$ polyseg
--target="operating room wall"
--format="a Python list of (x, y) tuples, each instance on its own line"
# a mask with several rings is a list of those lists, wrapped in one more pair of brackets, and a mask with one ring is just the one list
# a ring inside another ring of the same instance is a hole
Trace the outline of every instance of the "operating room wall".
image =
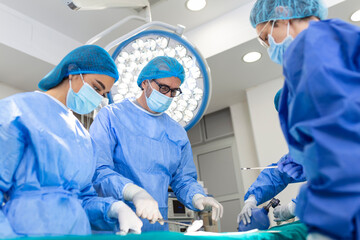
[(12, 87), (6, 84), (0, 82), (0, 99), (2, 99), (17, 93), (23, 92), (22, 90)]
[(224, 207), (224, 213), (219, 225), (219, 230), (222, 232), (236, 231), (237, 227), (236, 217), (241, 210), (244, 195), (243, 180), (240, 171), (238, 151), (233, 127), (231, 113), (229, 107), (218, 111), (205, 115), (198, 124), (188, 131), (189, 138), (192, 146), (194, 161), (198, 171), (198, 176), (199, 180), (203, 181), (205, 187), (208, 193), (215, 197)]
[[(251, 123), (248, 106), (247, 102), (240, 102), (230, 106), (231, 115), (234, 131), (234, 135), (236, 142), (238, 153), (239, 164), (240, 168), (243, 167), (253, 167), (258, 166), (258, 162), (256, 153), (254, 140), (253, 133), (251, 129)], [(242, 171), (238, 169), (240, 173), (245, 194), (247, 190), (256, 179), (260, 171)]]
[(277, 112), (274, 106), (274, 97), (279, 89), (282, 88), (283, 83), (283, 79), (276, 79), (246, 90), (252, 129), (254, 136), (256, 150), (260, 165), (266, 165), (275, 162), (287, 152), (287, 146), (280, 128)]
[[(276, 79), (246, 90), (252, 131), (253, 133), (256, 154), (259, 162), (259, 166), (266, 166), (272, 163), (276, 163), (284, 154), (288, 153), (287, 145), (281, 130), (277, 112), (274, 106), (274, 97), (277, 92), (283, 85), (283, 79)], [(291, 199), (297, 196), (301, 183), (291, 184), (282, 192), (277, 196), (283, 205), (291, 201)]]

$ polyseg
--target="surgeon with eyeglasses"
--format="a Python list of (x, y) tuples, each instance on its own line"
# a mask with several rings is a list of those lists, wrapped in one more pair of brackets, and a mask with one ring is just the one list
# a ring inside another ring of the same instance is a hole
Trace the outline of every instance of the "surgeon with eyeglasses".
[(252, 9), (250, 16), (251, 24), (256, 30), (263, 45), (267, 47), (270, 58), (275, 62), (283, 65), (283, 72), (285, 81), (280, 99), (279, 112), (281, 127), (288, 145), (290, 154), (295, 161), (303, 166), (307, 180), (307, 184), (303, 185), (300, 191), (295, 211), (296, 215), (307, 225), (309, 232), (308, 239), (360, 239), (360, 150), (360, 133), (359, 129), (360, 109), (360, 50), (360, 28), (338, 19), (325, 19), (327, 15), (327, 9), (321, 0), (257, 0)]
[(183, 66), (174, 58), (161, 56), (153, 59), (144, 67), (138, 77), (137, 84), (143, 90), (141, 96), (137, 99), (126, 99), (119, 103), (112, 104), (101, 109), (90, 128), (90, 133), (99, 147), (103, 152), (104, 157), (98, 159), (97, 168), (94, 180), (94, 187), (101, 196), (112, 197), (119, 200), (124, 200), (143, 220), (142, 232), (151, 231), (166, 231), (169, 227), (162, 220), (167, 219), (168, 209), (168, 190), (169, 184), (178, 199), (188, 208), (194, 210), (212, 210), (212, 219), (217, 221), (223, 215), (223, 206), (213, 198), (206, 195), (203, 189), (197, 181), (197, 174), (194, 162), (190, 143), (184, 128), (165, 113), (174, 98), (181, 94), (180, 85), (184, 82), (185, 74)]

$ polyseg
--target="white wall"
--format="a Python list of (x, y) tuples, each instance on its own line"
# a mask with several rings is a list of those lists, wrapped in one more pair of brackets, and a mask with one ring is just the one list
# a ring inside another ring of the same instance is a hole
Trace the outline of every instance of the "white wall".
[(0, 82), (0, 99), (2, 99), (17, 93), (23, 92), (24, 91), (16, 88), (14, 88), (6, 84)]
[(264, 166), (274, 162), (277, 162), (280, 157), (287, 153), (288, 149), (285, 140), (281, 131), (277, 112), (274, 106), (274, 97), (277, 92), (283, 85), (283, 79), (276, 79), (246, 90), (248, 103), (250, 112), (250, 116), (257, 154), (260, 166)]
[[(254, 141), (249, 112), (248, 106), (247, 102), (241, 102), (230, 106), (231, 117), (233, 125), (234, 133), (235, 138), (237, 146), (239, 163), (240, 167), (254, 167), (259, 165), (257, 158)], [(242, 171), (239, 169), (237, 170), (241, 173), (243, 188), (246, 194), (247, 190), (256, 179), (260, 171)], [(240, 199), (243, 200), (243, 195)]]
[[(276, 163), (284, 154), (288, 153), (288, 148), (280, 127), (278, 115), (274, 105), (274, 97), (277, 92), (283, 85), (283, 79), (276, 79), (247, 90), (247, 97), (250, 114), (251, 124), (255, 145), (256, 153), (258, 157), (259, 166), (266, 166), (272, 163)], [(283, 205), (291, 201), (291, 199), (297, 196), (301, 183), (289, 185), (286, 189), (277, 196)], [(272, 217), (271, 213), (270, 217)]]

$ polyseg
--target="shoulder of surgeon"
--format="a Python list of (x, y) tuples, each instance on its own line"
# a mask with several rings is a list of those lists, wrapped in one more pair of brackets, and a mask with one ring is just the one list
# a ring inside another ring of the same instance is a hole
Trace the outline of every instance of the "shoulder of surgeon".
[[(339, 19), (326, 19), (328, 20), (316, 21), (311, 21), (309, 26), (308, 31), (304, 31), (306, 35), (315, 37), (326, 35), (331, 35), (338, 38), (340, 36), (347, 36), (354, 35), (358, 40), (359, 36), (360, 29), (359, 27)], [(343, 41), (343, 40), (347, 41), (347, 39), (340, 38), (339, 41)], [(354, 41), (354, 38), (350, 40)]]
[(41, 93), (33, 92), (24, 92), (26, 93), (21, 93), (15, 94), (0, 100), (0, 124), (2, 123), (14, 121), (15, 119), (19, 119), (23, 117), (25, 115), (31, 111), (28, 110), (36, 109), (38, 104), (44, 104), (44, 100), (41, 96), (42, 94)]
[(176, 121), (172, 118), (166, 113), (163, 114), (163, 115), (167, 120), (167, 125), (168, 123), (167, 129), (170, 129), (176, 133), (174, 134), (181, 134), (185, 136), (187, 139), (187, 133), (185, 129)]
[[(353, 51), (357, 51), (358, 47), (360, 44), (360, 28), (356, 26), (339, 19), (327, 19), (329, 20), (315, 21), (310, 21), (310, 24), (308, 28), (300, 33), (286, 51), (284, 57), (284, 68), (291, 67), (302, 61), (309, 60), (316, 61), (313, 57), (321, 57), (333, 55), (338, 55), (340, 50), (345, 55), (350, 57), (353, 56)], [(345, 48), (340, 46), (346, 46)]]
[[(305, 30), (300, 33), (295, 39), (293, 43), (289, 47), (290, 51), (295, 49), (297, 45), (305, 44), (304, 47), (306, 46), (307, 48), (318, 45), (325, 46), (329, 43), (330, 38), (335, 39), (339, 42), (346, 42), (351, 39), (351, 42), (355, 42), (360, 39), (359, 32), (360, 34), (360, 28), (356, 26), (339, 19), (326, 19), (328, 20), (316, 21), (310, 21), (309, 27)], [(347, 38), (351, 36), (355, 38), (349, 39), (349, 38)]]
[(42, 94), (43, 93), (37, 92), (25, 92), (23, 93), (18, 93), (5, 98), (0, 100), (1, 105), (3, 106), (7, 105), (8, 108), (19, 109), (27, 108), (30, 106), (34, 108), (36, 108), (36, 102), (43, 103), (43, 99), (47, 97)]

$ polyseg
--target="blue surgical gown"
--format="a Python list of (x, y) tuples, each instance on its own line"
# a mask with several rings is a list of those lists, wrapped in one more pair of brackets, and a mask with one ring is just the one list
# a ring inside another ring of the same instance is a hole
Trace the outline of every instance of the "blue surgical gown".
[[(288, 184), (293, 183), (304, 182), (301, 180), (296, 180), (289, 176), (288, 174), (281, 172), (276, 168), (268, 168), (270, 169), (265, 169), (261, 172), (256, 180), (250, 187), (245, 195), (244, 200), (245, 200), (251, 195), (255, 196), (256, 200), (259, 205), (271, 199), (286, 188)], [(275, 166), (278, 164), (274, 163), (268, 166)]]
[(303, 165), (306, 173), (308, 182), (301, 189), (295, 214), (300, 217), (301, 221), (309, 226), (310, 231), (318, 231), (338, 239), (360, 239), (360, 94), (360, 28), (337, 19), (323, 21), (311, 22), (309, 28), (300, 33), (285, 53), (284, 70), (285, 81), (283, 94), (281, 96), (279, 113), (282, 129), (288, 144), (290, 153), (294, 160)]
[(0, 202), (5, 203), (0, 212), (0, 237), (5, 237), (17, 235), (23, 236), (50, 235), (82, 235), (91, 234), (90, 222), (95, 229), (105, 229), (109, 230), (114, 228), (117, 220), (108, 218), (107, 213), (110, 206), (115, 200), (111, 198), (101, 198), (97, 196), (92, 184), (92, 179), (96, 165), (93, 144), (89, 134), (72, 113), (62, 104), (45, 93), (37, 92), (19, 94), (0, 100)]
[[(168, 213), (168, 186), (170, 185), (179, 200), (189, 208), (195, 210), (192, 204), (192, 198), (197, 193), (205, 195), (203, 189), (197, 182), (197, 175), (190, 144), (185, 130), (166, 114), (154, 116), (127, 99), (119, 103), (113, 104), (101, 109), (90, 128), (90, 133), (99, 147), (103, 150), (105, 157), (99, 157), (96, 173), (94, 179), (94, 187), (101, 196), (111, 196), (117, 199), (123, 200), (123, 188), (128, 183), (133, 183), (145, 189), (158, 203), (161, 214), (166, 220)], [(150, 224), (147, 220), (143, 220), (144, 224), (142, 231), (152, 231), (167, 230), (167, 225)], [(132, 203), (127, 202), (129, 206), (135, 209)]]

